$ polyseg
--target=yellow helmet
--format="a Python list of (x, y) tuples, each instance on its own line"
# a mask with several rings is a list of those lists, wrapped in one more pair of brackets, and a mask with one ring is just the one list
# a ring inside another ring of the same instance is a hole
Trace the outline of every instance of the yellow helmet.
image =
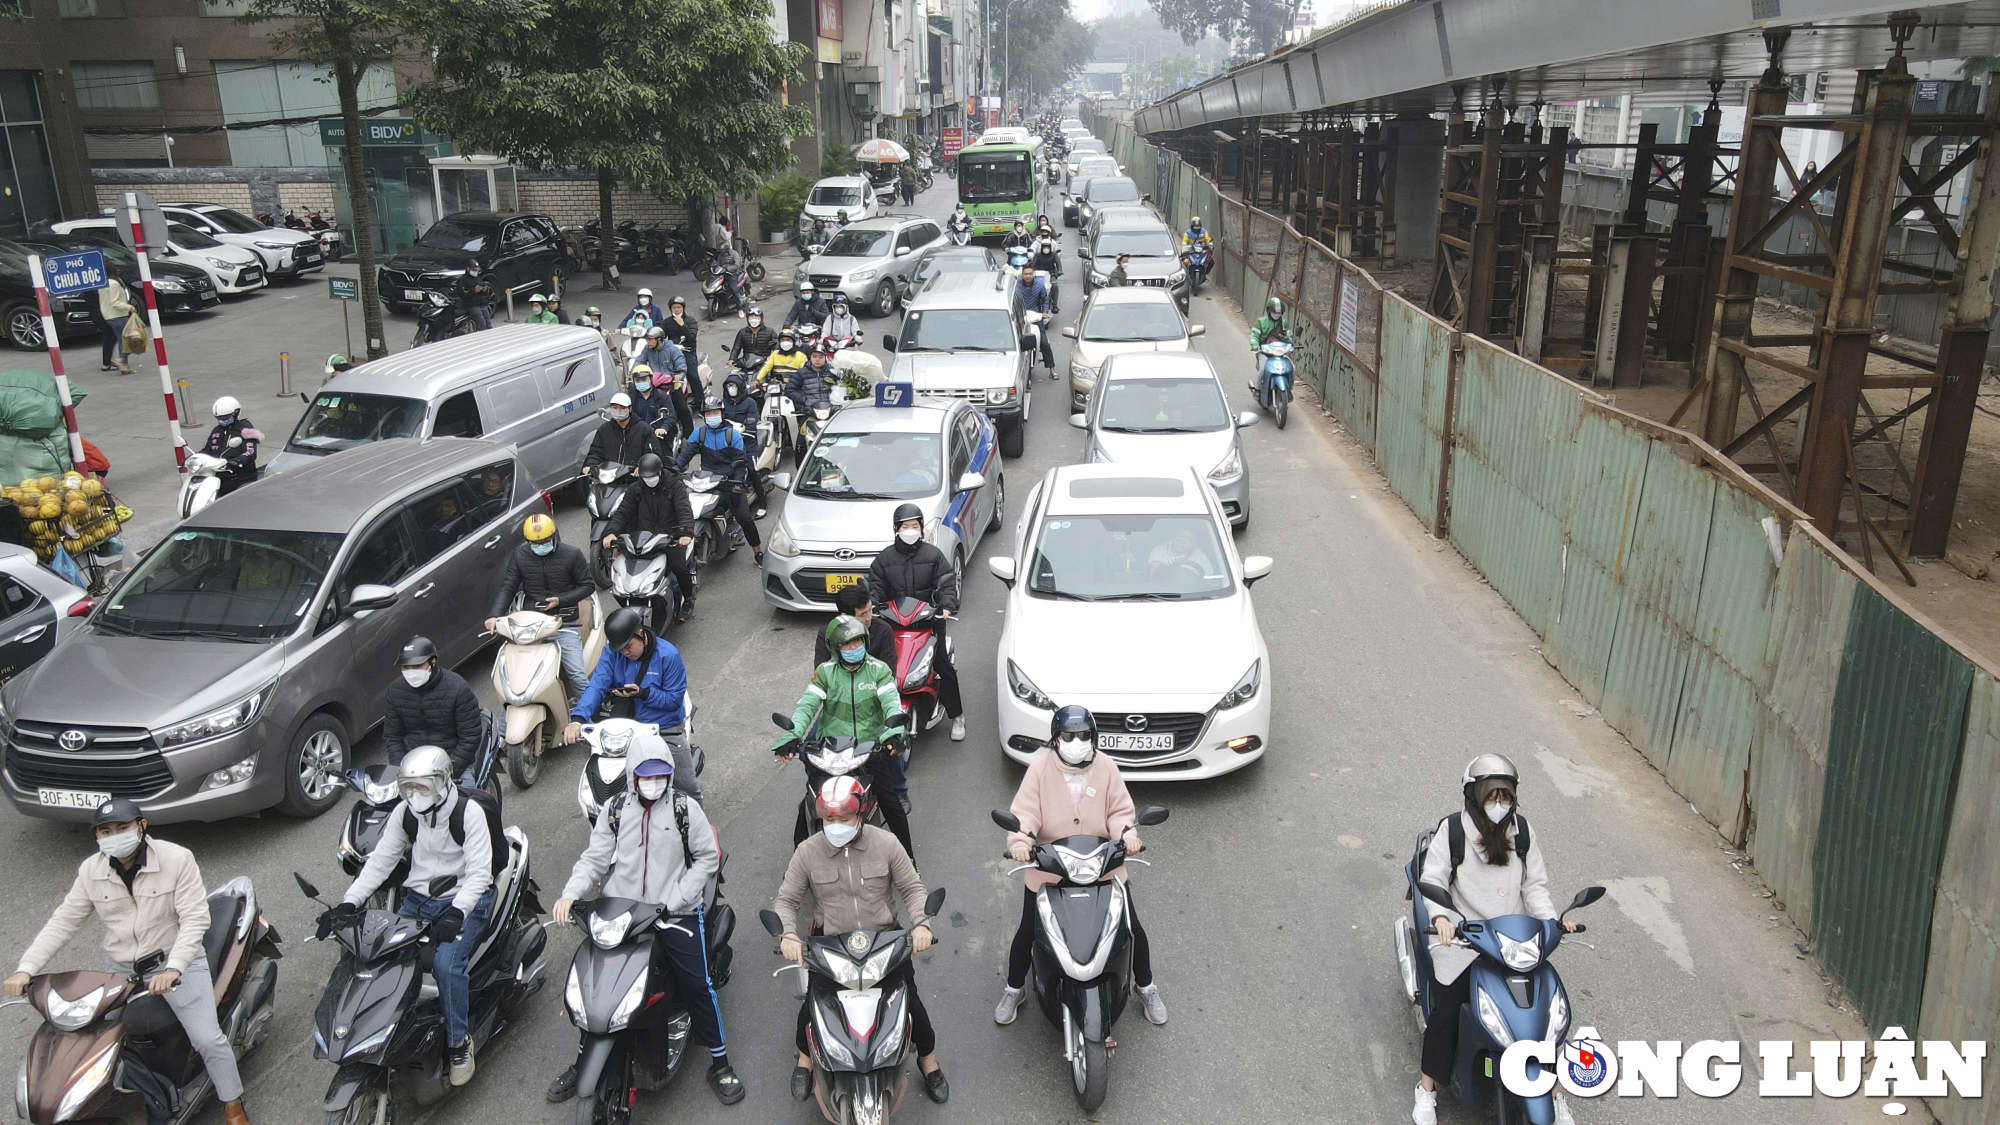
[(524, 538), (531, 543), (546, 541), (553, 537), (557, 530), (555, 522), (550, 516), (542, 514), (530, 515), (524, 522), (523, 527)]

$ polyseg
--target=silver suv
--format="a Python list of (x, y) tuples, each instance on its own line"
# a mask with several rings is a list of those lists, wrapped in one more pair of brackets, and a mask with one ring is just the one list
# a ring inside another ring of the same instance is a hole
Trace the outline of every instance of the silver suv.
[(945, 240), (937, 220), (907, 215), (884, 215), (851, 224), (834, 235), (823, 252), (800, 267), (802, 275), (808, 276), (820, 294), (830, 297), (833, 290), (844, 292), (852, 305), (871, 307), (876, 316), (887, 317), (895, 312), (900, 295), (899, 280), (907, 281), (916, 269), (918, 251)]
[(231, 494), (175, 528), (94, 611), (85, 626), (0, 690), (0, 725), (6, 798), (28, 816), (82, 823), (110, 797), (138, 800), (153, 823), (218, 820), (273, 808), (293, 816), (314, 816), (335, 804), (354, 741), (378, 723), (398, 649), (415, 633), (431, 637), (449, 667), (475, 652), (488, 606), (526, 514), (546, 511), (545, 496), (522, 470), (510, 446), (470, 439), (394, 440), (363, 446)]

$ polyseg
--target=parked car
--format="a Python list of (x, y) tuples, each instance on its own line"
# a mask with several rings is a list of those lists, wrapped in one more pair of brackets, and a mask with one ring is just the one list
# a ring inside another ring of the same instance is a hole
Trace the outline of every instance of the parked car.
[(523, 304), (531, 292), (557, 290), (574, 267), (558, 226), (547, 215), (489, 211), (464, 211), (445, 216), (423, 233), (412, 247), (394, 255), (378, 269), (378, 287), (384, 303), (394, 310), (409, 311), (425, 303), (429, 292), (449, 292), (470, 264), (476, 262), (492, 284), (498, 301), (512, 288)]
[(1250, 469), (1239, 431), (1257, 423), (1256, 412), (1232, 414), (1216, 370), (1206, 355), (1186, 351), (1164, 354), (1127, 352), (1107, 358), (1096, 394), (1084, 411), (1071, 415), (1071, 424), (1087, 433), (1084, 463), (1192, 467), (1216, 494), (1224, 516), (1234, 528), (1247, 527), (1250, 517)]
[(897, 282), (910, 278), (917, 267), (917, 252), (946, 241), (937, 220), (905, 215), (883, 215), (853, 223), (833, 236), (821, 254), (808, 260), (800, 267), (823, 296), (840, 290), (857, 307), (868, 306), (878, 318), (893, 315), (902, 296)]
[[(40, 349), (46, 346), (43, 325), (27, 260), (30, 253), (48, 253), (17, 243), (0, 239), (0, 323), (4, 323), (8, 340), (15, 348)], [(90, 310), (95, 294), (55, 298), (52, 310), (58, 335), (64, 338), (92, 333)]]
[(46, 656), (56, 643), (78, 628), (94, 605), (85, 591), (40, 562), (32, 548), (0, 542), (0, 685)]
[(1126, 208), (1102, 212), (1085, 238), (1085, 246), (1077, 252), (1085, 264), (1084, 287), (1088, 294), (1105, 285), (1120, 255), (1130, 255), (1125, 272), (1130, 286), (1162, 288), (1170, 292), (1177, 303), (1185, 310), (1189, 296), (1188, 278), (1174, 233), (1147, 208)]
[(929, 281), (910, 304), (897, 334), (884, 337), (884, 346), (896, 354), (888, 379), (911, 382), (917, 394), (964, 399), (982, 409), (998, 426), (1000, 451), (1007, 457), (1019, 457), (1024, 449), (1026, 420), (1032, 391), (1031, 352), (1022, 342), (1023, 317), (1017, 291), (1008, 274), (940, 274)]
[(1062, 335), (1077, 341), (1071, 350), (1069, 373), (1073, 412), (1082, 413), (1098, 383), (1100, 369), (1110, 356), (1123, 353), (1188, 352), (1191, 338), (1205, 334), (1204, 325), (1189, 325), (1171, 294), (1160, 288), (1138, 285), (1098, 289), (1088, 296), (1077, 324), (1061, 328)]
[[(153, 277), (155, 298), (162, 315), (189, 314), (216, 308), (221, 299), (207, 271), (175, 260), (153, 258), (149, 255), (149, 269)], [(87, 230), (65, 235), (39, 234), (13, 244), (27, 251), (47, 255), (86, 250), (100, 250), (108, 263), (115, 265), (123, 282), (132, 293), (135, 308), (143, 306), (136, 255), (124, 248), (109, 231)], [(66, 298), (57, 331), (66, 337), (73, 326), (90, 331), (89, 304), (95, 295)], [(20, 346), (20, 338), (15, 335), (16, 317), (8, 316), (9, 339)], [(21, 346), (42, 347), (39, 323), (35, 324), (34, 344)], [(24, 305), (28, 309), (36, 308), (31, 290)]]
[[(248, 294), (265, 287), (268, 282), (262, 260), (255, 252), (223, 243), (184, 224), (168, 222), (168, 243), (163, 255), (169, 260), (196, 267), (206, 273), (218, 293), (224, 296)], [(57, 235), (81, 234), (86, 232), (110, 245), (124, 246), (117, 233), (120, 220), (109, 217), (57, 221), (47, 225), (47, 231)]]
[[(82, 823), (102, 801), (118, 796), (143, 803), (152, 824), (220, 820), (275, 808), (291, 816), (316, 816), (338, 801), (354, 742), (379, 722), (396, 651), (418, 632), (437, 643), (446, 667), (462, 662), (481, 644), (481, 622), (526, 513), (550, 508), (508, 447), (477, 440), (381, 442), (227, 495), (176, 528), (98, 605), (82, 628), (0, 690), (5, 795), (23, 815)], [(493, 473), (505, 486), (498, 500), (481, 500)]]
[(798, 220), (798, 233), (802, 236), (810, 231), (816, 218), (834, 223), (844, 210), (850, 223), (873, 217), (885, 210), (888, 204), (885, 198), (878, 195), (872, 182), (864, 175), (824, 177), (812, 185)]
[(308, 272), (323, 270), (326, 263), (319, 239), (310, 232), (270, 226), (229, 207), (206, 203), (168, 203), (159, 205), (165, 217), (201, 232), (220, 242), (253, 251), (261, 259), (267, 275), (272, 278), (297, 278)]

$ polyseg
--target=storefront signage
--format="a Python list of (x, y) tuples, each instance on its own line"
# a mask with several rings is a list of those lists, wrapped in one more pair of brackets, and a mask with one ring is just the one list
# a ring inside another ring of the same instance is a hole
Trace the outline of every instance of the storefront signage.
[[(370, 118), (361, 121), (363, 146), (417, 146), (432, 142), (412, 118)], [(346, 139), (345, 124), (341, 119), (321, 119), (319, 125), (322, 143), (330, 148), (344, 146)]]

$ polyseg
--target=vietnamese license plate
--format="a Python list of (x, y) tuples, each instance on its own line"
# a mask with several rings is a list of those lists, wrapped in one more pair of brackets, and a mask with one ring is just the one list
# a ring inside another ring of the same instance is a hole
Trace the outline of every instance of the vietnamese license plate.
[(402, 291), (404, 299), (408, 301), (421, 301), (425, 299), (425, 294), (423, 290), (406, 289)]
[(96, 792), (42, 787), (37, 790), (40, 804), (46, 807), (78, 809), (94, 809), (111, 799), (109, 792)]
[(1107, 751), (1168, 751), (1173, 749), (1173, 735), (1165, 733), (1153, 734), (1139, 734), (1100, 732), (1098, 736), (1098, 747)]
[(212, 290), (200, 292), (199, 298), (202, 305), (219, 304), (220, 299), (219, 294)]
[(857, 574), (829, 574), (824, 577), (825, 593), (833, 594), (844, 588), (861, 584), (864, 580), (864, 576)]
[(316, 264), (321, 262), (321, 255), (318, 253), (305, 253), (298, 256), (300, 261), (307, 264)]

